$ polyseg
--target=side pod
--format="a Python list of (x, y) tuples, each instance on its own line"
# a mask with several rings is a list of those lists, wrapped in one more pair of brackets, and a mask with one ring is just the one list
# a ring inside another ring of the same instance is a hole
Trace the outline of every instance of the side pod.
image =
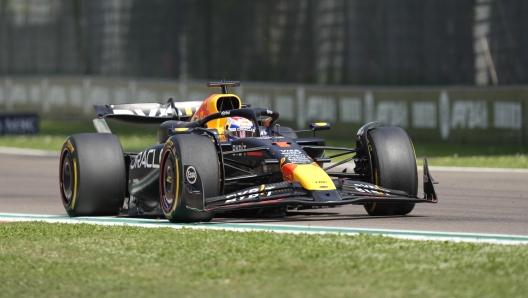
[(438, 184), (439, 183), (435, 181), (431, 175), (429, 171), (428, 165), (428, 161), (426, 157), (424, 157), (423, 160), (423, 183), (424, 199), (432, 202), (436, 203), (438, 200), (436, 192), (434, 188), (434, 184)]

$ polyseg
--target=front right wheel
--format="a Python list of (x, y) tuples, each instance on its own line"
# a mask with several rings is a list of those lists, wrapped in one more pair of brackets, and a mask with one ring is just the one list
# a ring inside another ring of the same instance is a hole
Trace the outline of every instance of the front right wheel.
[[(404, 191), (413, 196), (416, 196), (418, 191), (418, 177), (415, 151), (412, 142), (410, 138), (403, 128), (396, 127), (379, 127), (368, 131), (368, 136), (369, 148), (372, 160), (373, 183), (385, 188)], [(400, 203), (368, 203), (363, 206), (370, 216), (399, 215), (405, 215), (411, 212), (416, 204)]]

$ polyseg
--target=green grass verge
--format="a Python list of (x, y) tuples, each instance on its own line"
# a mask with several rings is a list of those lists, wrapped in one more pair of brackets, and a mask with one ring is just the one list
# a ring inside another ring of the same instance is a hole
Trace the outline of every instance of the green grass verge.
[[(524, 169), (528, 168), (528, 149), (523, 147), (502, 145), (489, 146), (475, 145), (463, 145), (444, 143), (414, 143), (417, 157), (417, 164), (422, 166), (423, 156), (427, 156), (429, 161), (429, 166), (447, 166), (470, 167), (514, 168), (519, 168)], [(355, 147), (355, 143), (348, 141), (332, 140), (328, 140), (329, 145), (347, 147)], [(332, 161), (339, 161), (344, 158), (337, 158)], [(330, 151), (329, 155), (337, 151)]]
[[(34, 136), (0, 136), (0, 146), (47, 150), (60, 152), (67, 135), (38, 135)], [(139, 152), (157, 143), (155, 131), (151, 136), (143, 135), (118, 135), (124, 150), (130, 152)]]
[[(92, 133), (96, 132), (91, 122), (67, 122), (47, 121), (45, 120), (40, 122), (40, 132), (38, 135), (16, 136), (0, 136), (0, 146), (36, 149), (60, 151), (67, 136), (78, 133)], [(138, 152), (156, 143), (157, 125), (143, 125), (125, 124), (113, 121), (108, 121), (112, 131), (119, 137), (124, 150), (132, 152)]]
[(477, 145), (463, 145), (443, 143), (419, 143), (414, 145), (418, 157), (429, 156), (429, 165), (443, 166), (478, 167), (516, 168), (528, 168), (528, 149), (520, 146), (502, 145), (489, 146)]
[[(528, 168), (528, 149), (523, 147), (515, 146), (497, 145), (493, 146), (471, 145), (461, 145), (445, 143), (414, 143), (417, 157), (417, 164), (422, 166), (423, 156), (427, 156), (429, 161), (429, 166), (446, 166), (469, 167), (513, 168), (517, 168), (524, 169)], [(334, 146), (356, 146), (351, 142), (330, 140), (328, 142)], [(338, 161), (343, 158), (339, 158), (334, 161)]]
[(337, 235), (298, 235), (264, 232), (242, 232), (160, 228), (148, 228), (78, 224), (53, 224), (32, 222), (0, 223), (0, 296), (7, 297), (157, 297), (169, 296), (182, 297), (521, 297), (528, 293), (528, 246), (401, 240), (387, 237), (364, 235), (355, 236)]
[[(528, 168), (528, 149), (523, 147), (502, 145), (488, 146), (462, 145), (443, 143), (414, 143), (419, 165), (421, 165), (423, 155), (429, 157), (429, 164), (435, 166), (495, 167), (500, 168)], [(41, 121), (40, 127), (41, 133), (35, 136), (0, 136), (0, 146), (53, 150), (59, 151), (66, 137), (71, 134), (95, 131), (91, 122), (71, 122)], [(119, 135), (124, 151), (138, 152), (156, 143), (157, 125), (142, 125), (124, 124), (113, 121), (109, 123), (113, 132)], [(351, 140), (346, 141), (338, 140), (328, 140), (328, 145), (337, 146), (352, 147), (356, 144)], [(343, 158), (338, 158), (333, 161), (339, 161)]]

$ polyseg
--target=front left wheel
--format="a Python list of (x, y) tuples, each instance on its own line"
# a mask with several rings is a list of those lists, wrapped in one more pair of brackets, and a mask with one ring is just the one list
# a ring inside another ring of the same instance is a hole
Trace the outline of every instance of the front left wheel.
[(207, 198), (219, 195), (220, 185), (220, 174), (218, 156), (217, 151), (212, 141), (209, 137), (190, 134), (174, 135), (166, 142), (162, 154), (160, 169), (160, 202), (161, 208), (167, 219), (173, 223), (192, 222), (207, 222), (213, 219), (215, 213), (200, 211), (198, 207), (203, 207), (203, 197)]

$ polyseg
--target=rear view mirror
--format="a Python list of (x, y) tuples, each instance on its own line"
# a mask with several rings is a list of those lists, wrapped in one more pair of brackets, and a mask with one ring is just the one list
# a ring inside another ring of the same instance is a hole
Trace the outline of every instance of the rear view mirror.
[(310, 123), (309, 128), (312, 131), (324, 130), (328, 130), (332, 127), (331, 126), (329, 122), (318, 122), (316, 123)]

